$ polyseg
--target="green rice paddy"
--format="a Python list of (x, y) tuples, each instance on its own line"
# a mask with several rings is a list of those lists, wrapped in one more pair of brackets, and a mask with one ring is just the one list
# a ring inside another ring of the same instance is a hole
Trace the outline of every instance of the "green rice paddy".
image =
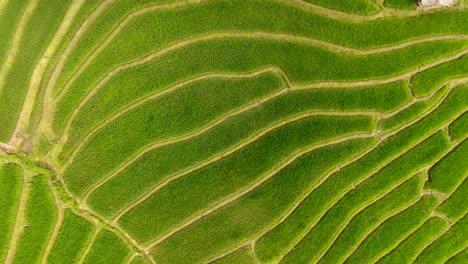
[(39, 0), (0, 0), (0, 263), (14, 264), (84, 264), (223, 264), (394, 263), (456, 264), (468, 262), (468, 138), (468, 2), (460, 1), (454, 6), (423, 8), (411, 0)]

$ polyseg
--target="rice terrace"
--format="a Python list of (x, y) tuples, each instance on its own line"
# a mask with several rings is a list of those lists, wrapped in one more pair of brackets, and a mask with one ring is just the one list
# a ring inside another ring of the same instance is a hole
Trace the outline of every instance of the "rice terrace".
[(134, 264), (294, 264), (323, 263), (378, 264), (426, 263), (468, 264), (468, 0), (0, 0), (0, 263), (31, 264), (39, 263)]

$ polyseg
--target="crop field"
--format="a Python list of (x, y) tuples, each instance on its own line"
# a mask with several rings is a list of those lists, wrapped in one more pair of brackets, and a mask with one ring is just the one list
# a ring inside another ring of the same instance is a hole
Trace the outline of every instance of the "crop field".
[(420, 7), (416, 0), (0, 0), (0, 263), (15, 264), (302, 264), (314, 263), (459, 264), (468, 262), (468, 1), (462, 0), (451, 6)]

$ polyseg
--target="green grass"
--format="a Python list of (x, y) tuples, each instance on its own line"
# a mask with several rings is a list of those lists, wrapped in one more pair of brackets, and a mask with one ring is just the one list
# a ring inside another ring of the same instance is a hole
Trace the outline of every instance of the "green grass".
[(438, 198), (434, 196), (423, 196), (420, 201), (403, 212), (391, 218), (378, 228), (369, 236), (366, 239), (346, 261), (346, 263), (370, 263), (377, 260), (391, 250), (408, 235), (415, 230), (422, 224), (423, 224), (432, 211), (439, 202)]
[(468, 246), (468, 240), (466, 239), (468, 236), (468, 217), (465, 216), (456, 223), (450, 227), (451, 228), (438, 239), (431, 244), (428, 245), (417, 258), (414, 263), (416, 264), (429, 263), (442, 263), (449, 259), (460, 251)]
[(468, 210), (468, 205), (466, 202), (466, 198), (468, 194), (468, 182), (465, 175), (465, 179), (449, 198), (442, 203), (437, 209), (437, 211), (445, 215), (454, 220), (457, 220), (467, 214)]
[(55, 202), (47, 181), (46, 176), (42, 175), (33, 176), (32, 183), (26, 183), (32, 185), (30, 194), (26, 208), (25, 222), (27, 226), (24, 229), (20, 237), (13, 263), (23, 264), (24, 263), (40, 263), (42, 257), (56, 220), (56, 210)]
[(420, 227), (404, 240), (398, 244), (399, 245), (386, 255), (380, 259), (377, 263), (382, 264), (405, 263), (412, 263), (420, 252), (424, 249), (425, 245), (430, 243), (441, 235), (449, 226), (448, 222), (440, 218), (430, 218)]
[(435, 190), (449, 194), (464, 180), (468, 173), (468, 160), (464, 158), (468, 156), (468, 140), (465, 140), (456, 147), (452, 152), (448, 154), (440, 161), (432, 167), (429, 171), (429, 180), (426, 184), (425, 188)]
[(115, 234), (108, 230), (104, 229), (98, 235), (94, 242), (90, 251), (86, 257), (83, 263), (90, 264), (112, 264), (125, 263), (125, 262), (129, 256), (129, 250), (125, 243)]
[[(106, 216), (111, 217), (120, 209), (143, 193), (150, 186), (156, 184), (169, 175), (200, 163), (225, 151), (260, 132), (267, 127), (306, 111), (323, 110), (351, 111), (356, 110), (363, 110), (385, 112), (393, 109), (401, 105), (410, 98), (404, 82), (400, 82), (383, 86), (354, 89), (320, 90), (291, 92), (285, 95), (264, 103), (259, 107), (226, 121), (203, 134), (192, 139), (152, 151), (141, 157), (130, 166), (92, 194), (87, 201), (91, 208)], [(172, 157), (178, 157), (175, 161)]]
[(276, 222), (278, 218), (286, 214), (291, 206), (299, 201), (300, 197), (306, 194), (312, 188), (332, 169), (357, 156), (373, 143), (373, 139), (364, 139), (362, 140), (355, 140), (316, 150), (304, 156), (279, 172), (271, 179), (244, 196), (196, 222), (195, 224), (164, 241), (152, 249), (157, 263), (196, 263), (216, 257), (230, 248), (241, 245), (257, 237)]
[(348, 255), (353, 251), (356, 246), (364, 240), (366, 236), (390, 216), (400, 211), (411, 203), (417, 200), (421, 192), (424, 179), (422, 174), (417, 174), (383, 197), (366, 207), (351, 219), (349, 223), (336, 239), (333, 244), (320, 259), (317, 263), (338, 263), (345, 260)]
[[(318, 213), (326, 209), (332, 201), (329, 197), (335, 197), (345, 190), (350, 189), (353, 183), (357, 182), (392, 158), (402, 153), (405, 149), (409, 148), (424, 137), (429, 135), (458, 115), (464, 109), (468, 94), (467, 85), (454, 90), (444, 102), (444, 104), (426, 117), (412, 126), (391, 137), (384, 142), (377, 148), (371, 151), (361, 159), (338, 172), (316, 190), (303, 202), (301, 206), (279, 225), (274, 229), (260, 238), (257, 244), (256, 251), (258, 257), (262, 260), (268, 260), (277, 258), (286, 252), (287, 248), (292, 247), (294, 243), (298, 239), (297, 235), (313, 221), (317, 221)], [(296, 234), (294, 238), (290, 235)], [(287, 237), (291, 239), (284, 239)]]
[(454, 121), (449, 127), (449, 133), (453, 141), (458, 141), (462, 139), (468, 135), (468, 113), (464, 113), (461, 117)]
[(306, 0), (304, 1), (318, 5), (329, 8), (334, 9), (348, 13), (365, 14), (371, 14), (379, 11), (379, 7), (369, 0), (357, 0), (353, 1), (339, 0), (334, 1), (322, 0)]
[[(348, 135), (372, 130), (374, 124), (373, 119), (366, 117), (328, 117), (324, 116), (307, 118), (287, 125), (269, 134), (247, 147), (229, 156), (170, 183), (126, 214), (119, 220), (119, 224), (134, 237), (137, 241), (144, 242), (161, 235), (202, 211), (213, 205), (218, 201), (227, 198), (232, 194), (248, 186), (273, 170), (296, 153), (302, 150), (322, 142)], [(141, 227), (145, 225), (146, 229), (142, 231)], [(189, 186), (199, 186), (193, 189)]]
[(444, 96), (446, 96), (450, 90), (448, 85), (442, 88), (430, 99), (415, 103), (410, 107), (388, 118), (380, 120), (378, 126), (380, 130), (389, 131), (396, 129), (414, 120), (423, 115), (428, 111), (436, 106), (438, 102), (442, 100)]
[(0, 164), (0, 190), (5, 190), (0, 192), (0, 211), (2, 212), (2, 216), (0, 219), (0, 236), (0, 261), (3, 262), (6, 256), (13, 228), (15, 222), (20, 193), (21, 193), (22, 177), (22, 170), (17, 164)]
[(383, 4), (387, 7), (401, 9), (415, 9), (417, 5), (415, 0), (385, 0)]
[(47, 262), (52, 264), (61, 263), (65, 264), (72, 263), (76, 263), (80, 259), (80, 255), (84, 252), (84, 249), (93, 230), (93, 225), (88, 221), (78, 216), (69, 210), (65, 210), (65, 217), (55, 242), (47, 258)]
[(250, 249), (246, 248), (242, 248), (220, 259), (209, 263), (218, 264), (255, 264), (257, 263), (254, 258)]
[(413, 92), (415, 96), (424, 96), (429, 94), (436, 90), (438, 87), (448, 80), (452, 78), (464, 76), (468, 73), (468, 56), (466, 55), (459, 59), (440, 65), (434, 67), (420, 73), (414, 76), (411, 81), (412, 85)]
[(6, 78), (4, 85), (1, 89), (0, 104), (0, 123), (3, 127), (0, 131), (0, 141), (4, 142), (8, 140), (15, 127), (18, 116), (21, 110), (22, 104), (29, 85), (30, 78), (35, 66), (60, 23), (63, 16), (71, 1), (71, 0), (52, 0), (48, 1), (39, 1), (36, 7), (30, 17), (24, 29), (23, 35), (29, 38), (22, 38), (19, 44), (18, 52)]
[[(282, 261), (282, 263), (309, 263), (317, 261), (321, 255), (336, 237), (353, 215), (358, 210), (374, 200), (400, 182), (405, 180), (422, 168), (435, 160), (442, 155), (449, 147), (449, 143), (446, 137), (442, 133), (438, 133), (399, 157), (387, 165), (378, 172), (350, 191), (343, 197), (330, 209), (325, 214), (315, 225), (312, 230), (308, 232), (306, 236), (301, 239)], [(331, 197), (322, 196), (323, 200), (332, 200)], [(367, 260), (360, 263), (369, 263)]]

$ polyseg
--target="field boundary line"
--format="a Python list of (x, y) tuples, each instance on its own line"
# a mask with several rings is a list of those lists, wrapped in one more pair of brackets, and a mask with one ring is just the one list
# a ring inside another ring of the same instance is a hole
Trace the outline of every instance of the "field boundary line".
[[(465, 215), (460, 218), (460, 219), (455, 222), (450, 222), (449, 221), (450, 225), (445, 231), (446, 232), (441, 233), (437, 238), (431, 241), (431, 243), (425, 245), (425, 246), (420, 252), (414, 259), (414, 261), (416, 261), (426, 249), (430, 247), (434, 242), (439, 240), (440, 239), (451, 230), (453, 226), (463, 219), (465, 217), (468, 215), (466, 212)], [(442, 219), (447, 221), (446, 219), (442, 218)]]
[[(113, 178), (118, 174), (130, 166), (137, 160), (149, 152), (162, 147), (189, 140), (202, 134), (221, 124), (225, 121), (229, 119), (256, 107), (263, 102), (279, 95), (287, 93), (287, 88), (282, 88), (282, 89), (258, 101), (244, 105), (244, 106), (229, 112), (219, 117), (212, 122), (208, 123), (207, 125), (195, 130), (190, 133), (179, 135), (181, 136), (161, 140), (147, 144), (141, 148), (136, 150), (134, 154), (130, 156), (127, 160), (124, 160), (121, 164), (90, 187), (84, 192), (82, 200), (86, 200), (93, 192)], [(63, 172), (70, 163), (67, 162), (62, 168)], [(72, 162), (74, 157), (71, 157), (70, 162)]]
[[(351, 160), (351, 161), (346, 163), (340, 167), (345, 167), (352, 164), (356, 162), (372, 151), (379, 146), (381, 142), (385, 139), (413, 125), (421, 120), (437, 109), (442, 102), (442, 101), (435, 105), (434, 105), (433, 109), (428, 110), (424, 114), (408, 123), (390, 132), (382, 137), (376, 142), (364, 153), (356, 158)], [(298, 201), (296, 205), (292, 206), (290, 212), (282, 217), (282, 219), (275, 225), (274, 225), (261, 235), (255, 242), (256, 242), (262, 237), (268, 233), (271, 232), (282, 223), (289, 218), (289, 217), (303, 202), (307, 197), (324, 183), (329, 178), (333, 175), (341, 170), (340, 168), (336, 168), (336, 169), (332, 171), (308, 193), (300, 200)], [(448, 93), (449, 95), (453, 87), (451, 87)], [(421, 142), (425, 140), (424, 138)]]
[[(435, 218), (439, 218), (443, 220), (448, 223), (449, 227), (447, 228), (449, 228), (451, 224), (444, 219), (437, 216), (429, 216), (424, 222), (415, 229), (413, 230), (399, 242), (390, 250), (383, 255), (374, 262), (375, 263), (377, 263), (386, 257), (393, 252), (402, 244), (406, 241), (418, 231), (419, 231), (421, 227), (429, 221)], [(439, 237), (435, 237), (431, 242), (434, 240), (435, 240)], [(413, 263), (415, 259), (412, 259), (412, 261)], [(421, 252), (423, 250), (422, 248)]]
[(64, 216), (65, 210), (59, 197), (58, 193), (54, 187), (52, 181), (50, 177), (47, 177), (47, 179), (49, 190), (53, 195), (56, 208), (56, 215), (57, 217), (55, 223), (54, 222), (54, 227), (49, 237), (40, 262), (42, 264), (47, 264), (47, 259), (53, 246), (54, 245), (64, 220)]
[(182, 0), (174, 2), (150, 5), (129, 13), (110, 31), (108, 35), (104, 37), (100, 43), (83, 62), (71, 75), (57, 95), (57, 98), (61, 98), (68, 89), (67, 89), (77, 78), (89, 65), (100, 53), (101, 51), (105, 49), (122, 30), (136, 17), (144, 15), (158, 10), (173, 9), (180, 7), (184, 7), (190, 5), (198, 4), (204, 2), (213, 1), (211, 0)]
[(345, 167), (357, 161), (372, 151), (380, 144), (381, 140), (377, 140), (369, 146), (366, 150), (359, 153), (351, 159), (342, 163), (334, 168), (324, 173), (324, 176), (306, 192), (296, 200), (294, 204), (288, 209), (284, 215), (283, 215), (270, 227), (260, 234), (260, 235), (254, 242), (254, 248), (255, 250), (255, 245), (260, 238), (266, 234), (270, 232), (276, 227), (288, 218), (302, 203), (316, 188), (322, 185), (326, 181), (333, 175), (341, 170), (341, 168)]
[[(389, 78), (368, 80), (369, 81), (343, 82), (323, 82), (299, 85), (291, 83), (284, 71), (279, 67), (270, 65), (265, 67), (264, 69), (271, 67), (272, 70), (276, 69), (281, 76), (283, 77), (289, 88), (292, 91), (300, 90), (317, 89), (326, 87), (327, 89), (342, 88), (359, 88), (376, 85), (376, 86), (386, 84), (397, 81), (400, 81), (406, 78), (406, 75), (409, 75), (419, 72), (419, 69), (415, 71), (406, 72), (398, 76), (394, 76)], [(101, 122), (100, 124), (95, 127), (85, 136), (84, 141), (78, 144), (76, 148), (71, 152), (72, 156), (67, 159), (72, 158), (79, 147), (85, 144), (88, 139), (97, 131), (106, 126), (106, 122), (109, 123), (125, 113), (119, 114), (127, 109), (134, 109), (129, 107), (133, 104), (145, 103), (146, 97), (161, 93), (164, 90), (160, 90), (140, 98), (127, 106), (127, 107)], [(79, 113), (76, 108), (68, 122), (64, 132), (61, 137), (59, 143), (54, 146), (54, 150), (52, 152), (54, 156), (60, 153), (67, 139), (68, 130), (70, 129), (73, 119)], [(431, 94), (414, 99), (414, 102), (418, 102), (422, 99), (431, 98), (439, 89)], [(187, 79), (175, 85), (179, 85), (192, 79), (194, 80), (204, 75), (212, 74), (214, 73), (206, 73), (199, 76)], [(70, 163), (68, 160), (62, 167), (62, 172)], [(433, 67), (434, 63), (429, 63), (421, 67)], [(468, 53), (468, 49), (467, 49), (462, 53)], [(464, 55), (455, 54), (462, 57)], [(450, 83), (449, 79), (446, 83)], [(165, 89), (171, 89), (171, 87)], [(408, 105), (409, 108), (412, 105)]]
[(21, 189), (17, 206), (13, 227), (7, 249), (7, 253), (5, 257), (4, 263), (8, 264), (13, 263), (16, 253), (18, 243), (21, 237), (22, 232), (24, 229), (25, 221), (25, 217), (26, 211), (30, 196), (31, 189), (32, 185), (28, 182), (32, 180), (32, 172), (27, 171), (22, 164), (14, 163), (21, 168)]
[[(352, 213), (349, 219), (340, 227), (341, 229), (338, 233), (325, 249), (317, 256), (316, 263), (320, 263), (320, 262), (329, 250), (334, 246), (336, 242), (340, 237), (352, 221), (362, 212), (383, 199), (389, 195), (398, 188), (408, 181), (414, 178), (419, 176), (422, 172), (417, 172), (411, 175), (392, 186), (383, 193), (378, 196), (365, 204), (356, 211)], [(389, 219), (402, 212), (416, 203), (420, 199), (420, 195), (422, 191), (422, 186), (420, 186), (419, 194), (414, 197), (414, 201), (410, 201), (408, 205), (401, 206), (393, 210), (397, 211), (392, 214), (385, 212), (382, 213), (384, 219), (377, 224), (375, 226), (370, 232), (359, 237), (360, 242), (359, 242), (357, 247), (375, 230)], [(351, 253), (355, 251), (353, 250)]]
[[(139, 249), (149, 259), (152, 264), (155, 264), (149, 253), (138, 243), (125, 231), (118, 226), (113, 224), (108, 220), (91, 210), (84, 204), (80, 203), (79, 199), (69, 191), (66, 185), (64, 184), (63, 179), (59, 173), (57, 179), (59, 181), (59, 185), (63, 188), (64, 194), (68, 198), (75, 204), (71, 205), (67, 203), (62, 203), (62, 209), (67, 209), (71, 210), (74, 214), (85, 219), (91, 223), (96, 228), (98, 224), (103, 223), (107, 225), (109, 230), (115, 234), (129, 247), (133, 247)], [(51, 185), (53, 189), (53, 192), (58, 194), (57, 187)], [(61, 203), (61, 200), (57, 201)], [(133, 250), (130, 251), (133, 252)]]
[(163, 180), (150, 188), (137, 199), (133, 202), (129, 204), (115, 216), (110, 219), (115, 223), (124, 214), (135, 206), (148, 198), (157, 191), (173, 181), (185, 176), (193, 172), (210, 165), (222, 159), (253, 143), (260, 138), (275, 130), (284, 126), (302, 119), (317, 116), (366, 116), (359, 112), (353, 113), (338, 113), (334, 111), (306, 111), (304, 112), (287, 118), (283, 120), (280, 120), (273, 124), (261, 130), (244, 140), (239, 144), (235, 145), (229, 149), (220, 153), (211, 155), (211, 157), (196, 165), (182, 170), (169, 175)]
[[(440, 197), (436, 194), (432, 193), (433, 192), (427, 193), (424, 189), (424, 182), (421, 187), (420, 194), (420, 198), (423, 196), (433, 196), (438, 198), (439, 200), (439, 205), (435, 207), (435, 208), (431, 214), (432, 216), (437, 217), (444, 219), (449, 222), (452, 220), (447, 219), (441, 215), (433, 214), (436, 212), (436, 208), (444, 201), (444, 197)], [(423, 174), (424, 173), (427, 177), (428, 170), (432, 165), (438, 162), (442, 159), (448, 154), (452, 152), (457, 146), (458, 145), (451, 145), (451, 147), (443, 154), (442, 154), (440, 158), (432, 162), (432, 164), (427, 166), (421, 170)], [(350, 256), (354, 254), (354, 253), (367, 238), (372, 232), (371, 232), (366, 235), (366, 237), (359, 244), (347, 257), (344, 261), (346, 261)], [(375, 227), (373, 231), (380, 227), (383, 223), (384, 224), (390, 217), (383, 222), (379, 225), (380, 226)], [(413, 177), (417, 176), (417, 174), (421, 173), (421, 171), (415, 175), (411, 176)], [(401, 241), (403, 241), (409, 236), (405, 236), (405, 238)], [(389, 252), (393, 250), (395, 247), (389, 251)], [(438, 132), (443, 130), (439, 129)], [(387, 252), (385, 255), (389, 254)], [(412, 231), (411, 234), (413, 233)]]
[(447, 259), (445, 263), (446, 263), (456, 257), (463, 253), (465, 250), (468, 250), (468, 246), (463, 248), (455, 254), (449, 258)]
[(40, 85), (45, 70), (52, 56), (55, 52), (66, 33), (75, 16), (83, 4), (85, 0), (74, 0), (68, 7), (66, 12), (63, 17), (61, 22), (50, 42), (48, 44), (41, 57), (37, 63), (31, 75), (27, 92), (25, 95), (21, 109), (16, 124), (16, 126), (13, 132), (9, 143), (13, 145), (18, 145), (20, 139), (26, 131), (29, 124), (29, 120), (31, 115)]
[(300, 149), (284, 160), (279, 163), (279, 165), (275, 165), (270, 171), (261, 176), (256, 180), (224, 199), (222, 198), (217, 201), (211, 206), (201, 212), (198, 212), (196, 216), (191, 218), (162, 236), (153, 241), (148, 244), (147, 248), (152, 248), (174, 235), (176, 233), (184, 229), (194, 223), (220, 209), (236, 201), (240, 198), (261, 186), (275, 176), (281, 171), (286, 168), (298, 159), (311, 152), (323, 148), (332, 146), (352, 140), (371, 138), (374, 132), (357, 132), (359, 133), (350, 134), (346, 136), (325, 141), (318, 144)]
[[(45, 86), (44, 90), (42, 103), (43, 107), (42, 111), (41, 116), (46, 117), (46, 115), (51, 113), (50, 108), (51, 103), (52, 105), (52, 90), (56, 83), (64, 66), (65, 62), (70, 54), (78, 43), (82, 36), (93, 23), (97, 18), (98, 16), (102, 14), (111, 3), (113, 3), (113, 0), (104, 0), (83, 22), (75, 33), (75, 34), (67, 45), (63, 53), (59, 57), (56, 64), (54, 65), (50, 76)], [(43, 127), (45, 134), (54, 134), (50, 131), (48, 131), (48, 126), (43, 126), (41, 117), (41, 121), (38, 127)], [(45, 103), (46, 100), (50, 102)]]
[(28, 0), (28, 2), (24, 9), (15, 31), (4, 61), (0, 68), (0, 92), (3, 90), (6, 78), (10, 71), (10, 69), (15, 60), (25, 28), (38, 3), (39, 0)]
[[(73, 121), (81, 110), (92, 97), (94, 97), (103, 86), (116, 75), (120, 72), (139, 65), (145, 64), (153, 60), (154, 58), (162, 56), (170, 52), (197, 42), (218, 39), (238, 38), (245, 39), (251, 38), (256, 39), (266, 39), (270, 37), (275, 40), (280, 40), (293, 41), (297, 38), (303, 41), (312, 41), (308, 44), (312, 46), (317, 43), (321, 43), (323, 41), (283, 34), (277, 34), (261, 32), (239, 33), (234, 33), (214, 33), (193, 38), (179, 42), (175, 44), (164, 47), (137, 59), (118, 65), (113, 68), (104, 75), (84, 96), (80, 101), (77, 106), (72, 112), (61, 134), (60, 139), (61, 145), (66, 139)], [(403, 77), (404, 78), (408, 77), (418, 72), (423, 68), (431, 66), (436, 62), (444, 63), (446, 59), (456, 55), (457, 58), (468, 52), (467, 48), (458, 53), (452, 54), (435, 60), (416, 69), (410, 70), (397, 75), (365, 81), (337, 82), (322, 82), (309, 84), (293, 85), (299, 89), (306, 87), (314, 87), (319, 88), (324, 86), (328, 88), (338, 86), (347, 87), (373, 85), (386, 83), (396, 81)], [(396, 46), (403, 48), (418, 44), (425, 43), (427, 39), (434, 41), (438, 39), (453, 39), (452, 35), (442, 35), (440, 36), (417, 39), (411, 42), (407, 42), (400, 44), (383, 48), (391, 50)], [(61, 100), (62, 96), (58, 96), (51, 105), (55, 109), (57, 103)], [(462, 35), (459, 38), (468, 40), (468, 36)], [(378, 48), (380, 53), (382, 48)], [(135, 100), (142, 100), (140, 98)]]
[[(433, 135), (440, 131), (440, 129), (438, 129), (433, 132), (427, 135), (414, 143), (404, 150), (400, 151), (401, 155), (396, 155), (377, 167), (374, 171), (370, 172), (367, 176), (352, 185), (358, 185), (367, 180), (374, 175), (387, 166), (392, 162), (418, 145), (426, 140)], [(281, 258), (282, 259), (299, 243), (304, 239), (307, 235), (331, 208), (336, 205), (339, 200), (351, 190), (354, 188), (351, 186), (346, 190), (330, 204), (318, 218), (310, 227), (306, 228), (306, 230), (297, 241), (296, 243), (290, 243), (292, 244), (289, 248), (284, 254)], [(416, 123), (436, 110), (434, 108), (432, 111), (428, 111), (425, 115), (414, 121), (392, 132), (385, 134), (381, 139), (382, 141), (394, 135), (408, 127)], [(322, 185), (318, 185), (312, 192), (308, 194), (304, 200), (299, 203), (301, 203), (316, 189)], [(455, 117), (458, 118), (459, 114)], [(281, 224), (279, 222), (277, 226)]]
[(230, 250), (225, 252), (218, 255), (217, 255), (204, 262), (204, 264), (212, 264), (229, 256), (230, 255), (243, 248), (247, 248), (249, 247), (249, 243), (247, 242), (229, 249)]
[[(97, 236), (102, 231), (102, 227), (101, 227), (98, 225), (93, 225), (95, 226), (93, 232), (93, 233), (89, 239), (83, 252), (78, 261), (78, 264), (82, 264), (88, 255), (90, 251), (93, 246)], [(126, 242), (125, 244), (127, 244)]]
[[(398, 216), (406, 211), (411, 209), (417, 202), (421, 201), (422, 198), (429, 196), (434, 196), (429, 194), (430, 195), (421, 195), (419, 198), (413, 205), (409, 206), (400, 212), (388, 218), (383, 222), (373, 229), (372, 232), (368, 233), (365, 237), (353, 250), (344, 260), (345, 263), (350, 257), (352, 257), (355, 253), (361, 246), (364, 243), (368, 240), (370, 236), (390, 220), (394, 217)], [(378, 258), (377, 259), (371, 263), (375, 263), (382, 258), (387, 255), (391, 252), (402, 243), (409, 237), (422, 227), (428, 220), (432, 218), (430, 215), (429, 217), (425, 219), (422, 223), (410, 231), (405, 234), (398, 242), (394, 244), (389, 246), (385, 251), (386, 251), (382, 256)]]
[[(140, 158), (151, 151), (170, 145), (189, 140), (205, 133), (215, 127), (221, 124), (225, 121), (242, 113), (252, 109), (258, 106), (259, 101), (248, 105), (246, 107), (233, 111), (209, 124), (191, 133), (176, 137), (147, 144), (147, 145), (138, 150), (128, 159), (123, 161), (121, 164), (108, 174), (90, 187), (83, 195), (82, 200), (86, 200), (93, 192), (130, 166)], [(300, 119), (316, 115), (333, 116), (352, 116), (356, 115), (371, 116), (375, 117), (379, 113), (360, 111), (335, 111), (337, 110), (323, 111), (319, 110), (315, 111), (305, 111), (299, 114), (289, 116), (283, 121), (272, 122), (273, 124), (260, 129), (252, 136), (246, 139), (250, 144), (249, 138), (253, 137), (257, 134), (261, 134), (259, 137), (264, 135), (262, 131), (270, 132), (270, 127), (274, 126), (273, 130), (291, 121), (287, 119), (292, 118), (296, 121), (295, 117), (299, 117)], [(272, 95), (280, 94), (284, 94), (283, 89)], [(243, 145), (242, 139), (238, 145)], [(215, 154), (210, 157), (215, 157), (220, 154)], [(190, 170), (192, 168), (186, 168), (186, 170)]]
[[(282, 70), (274, 66), (269, 66), (252, 72), (240, 73), (233, 73), (213, 72), (207, 73), (194, 77), (190, 78), (171, 86), (154, 92), (142, 97), (127, 105), (122, 109), (105, 119), (92, 129), (90, 131), (75, 148), (65, 163), (61, 166), (63, 171), (70, 164), (79, 151), (95, 133), (97, 131), (107, 126), (107, 124), (115, 120), (126, 113), (136, 108), (162, 96), (175, 91), (180, 88), (202, 80), (211, 79), (247, 79), (256, 77), (266, 73), (272, 73), (277, 75), (284, 82), (285, 88), (282, 89), (288, 89), (288, 81), (282, 78), (288, 78), (284, 75), (279, 73)], [(68, 122), (63, 135), (53, 151), (57, 156), (59, 154), (68, 140), (67, 135), (74, 120), (70, 118), (70, 122)], [(281, 93), (287, 92), (286, 90)]]
[[(150, 62), (155, 58), (160, 57), (175, 50), (189, 46), (199, 42), (210, 41), (224, 39), (250, 39), (280, 41), (292, 43), (297, 43), (313, 47), (324, 48), (336, 53), (346, 53), (357, 56), (362, 55), (372, 55), (385, 53), (407, 48), (415, 45), (444, 40), (468, 40), (468, 35), (460, 34), (449, 34), (432, 36), (419, 38), (398, 44), (388, 45), (382, 47), (366, 49), (358, 49), (329, 42), (317, 39), (289, 34), (283, 33), (274, 33), (262, 31), (243, 32), (233, 31), (221, 31), (211, 33), (198, 35), (190, 38), (186, 38), (160, 47), (142, 56), (117, 65), (112, 68), (98, 81), (96, 85), (89, 90), (87, 94), (94, 94), (93, 90), (98, 89), (116, 74), (121, 71)], [(58, 95), (54, 99), (54, 107), (63, 97), (68, 91), (71, 85), (84, 70), (83, 68), (75, 77), (70, 79)]]

